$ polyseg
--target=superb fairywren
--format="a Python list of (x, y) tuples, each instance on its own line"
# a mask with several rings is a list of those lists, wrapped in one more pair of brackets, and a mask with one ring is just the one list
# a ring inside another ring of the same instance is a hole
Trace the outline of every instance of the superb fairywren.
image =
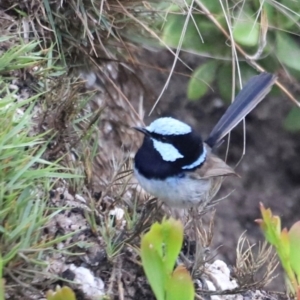
[(200, 206), (206, 206), (218, 191), (225, 176), (234, 175), (235, 171), (221, 159), (212, 153), (212, 148), (220, 142), (267, 94), (276, 80), (276, 76), (267, 73), (263, 73), (250, 79), (245, 86), (240, 92), (213, 129), (207, 139), (203, 142), (200, 136), (187, 124), (170, 117), (163, 117), (155, 120), (148, 127), (135, 127), (135, 129), (141, 132), (145, 135), (144, 140), (135, 157), (134, 164), (134, 173), (141, 186), (149, 193), (158, 198), (172, 208), (187, 208)]

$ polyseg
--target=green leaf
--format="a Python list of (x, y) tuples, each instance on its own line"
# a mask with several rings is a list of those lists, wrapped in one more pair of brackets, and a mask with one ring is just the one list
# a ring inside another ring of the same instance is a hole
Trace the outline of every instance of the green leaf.
[(174, 272), (173, 273), (168, 282), (166, 290), (167, 290), (166, 296), (166, 300), (193, 300), (194, 298), (195, 291), (194, 290), (194, 285), (191, 277), (189, 273), (184, 266), (178, 266)]
[[(271, 3), (264, 2), (264, 10), (266, 11), (268, 20), (271, 28), (278, 28), (282, 31), (287, 30), (285, 31), (295, 32), (297, 29), (297, 25), (300, 18), (299, 9), (299, 2), (297, 1), (285, 0), (281, 0), (280, 3), (281, 7), (285, 9), (280, 10), (270, 2)], [(288, 14), (289, 13), (284, 13), (284, 10), (292, 12), (292, 15)]]
[(229, 104), (231, 103), (232, 93), (232, 66), (228, 64), (224, 64), (219, 69), (217, 73), (217, 83), (218, 89), (222, 98), (222, 99), (225, 103)]
[[(241, 62), (240, 65), (240, 69), (242, 77), (243, 87), (253, 76), (257, 75), (257, 71), (247, 63)], [(236, 85), (239, 87), (239, 84)]]
[(266, 209), (262, 203), (260, 205), (260, 209), (262, 217), (262, 220), (257, 220), (257, 222), (260, 226), (263, 231), (264, 234), (267, 241), (271, 244), (276, 247), (279, 247), (279, 243), (281, 232), (281, 219), (277, 216), (272, 214), (272, 212), (270, 208)]
[[(179, 15), (173, 15), (169, 14), (167, 18), (167, 21), (164, 27), (163, 31), (162, 40), (168, 45), (172, 47), (177, 47), (179, 43), (182, 33), (184, 25), (186, 21), (186, 17)], [(189, 22), (185, 33), (183, 42), (182, 47), (185, 49), (195, 49), (196, 46), (201, 43), (197, 30), (193, 22)]]
[(173, 219), (172, 219), (167, 220), (162, 222), (162, 226), (164, 249), (165, 251), (164, 256), (166, 272), (168, 272), (168, 274), (172, 274), (176, 261), (181, 249), (183, 240), (183, 226), (181, 222), (177, 220)]
[(65, 286), (61, 288), (58, 288), (55, 292), (51, 291), (47, 292), (46, 298), (48, 299), (46, 300), (76, 300), (75, 294), (72, 289), (66, 286)]
[(219, 1), (203, 0), (201, 0), (201, 2), (209, 11), (215, 15), (218, 14), (223, 14), (222, 10), (222, 6), (221, 6)]
[(212, 60), (202, 65), (195, 70), (188, 84), (187, 95), (190, 100), (197, 100), (206, 94), (209, 88), (209, 85), (212, 83), (215, 76), (217, 67), (218, 67), (218, 63), (216, 60)]
[(168, 220), (163, 220), (162, 224), (155, 223), (151, 226), (150, 231), (142, 237), (141, 246), (141, 256), (143, 268), (152, 289), (155, 295), (158, 300), (165, 300), (166, 286), (172, 273), (183, 242), (183, 226), (180, 221), (172, 219)]
[(254, 20), (256, 19), (251, 19), (248, 17), (243, 18), (240, 16), (237, 20), (234, 26), (233, 32), (233, 36), (236, 42), (237, 42), (242, 45), (250, 47), (256, 46), (258, 42), (260, 29), (258, 23)]
[[(278, 244), (276, 247), (277, 247), (277, 251), (279, 256), (281, 260), (281, 262), (285, 270), (289, 268), (290, 248), (290, 242), (288, 232), (286, 228), (284, 228), (280, 234)], [(279, 218), (278, 215), (277, 217)]]
[(291, 132), (293, 132), (300, 131), (300, 109), (296, 107), (294, 108), (292, 108), (285, 119), (283, 125), (285, 129)]
[[(299, 254), (300, 252), (300, 223), (295, 225), (295, 227), (288, 232), (285, 227), (281, 232), (281, 221), (279, 216), (273, 215), (270, 209), (265, 209), (263, 205), (264, 204), (260, 204), (260, 208), (263, 220), (255, 220), (259, 224), (263, 231), (267, 241), (274, 246), (278, 255), (283, 268), (286, 274), (288, 285), (288, 289), (295, 295), (298, 290), (297, 276), (295, 276), (295, 271), (300, 272)], [(292, 265), (292, 256), (293, 260), (294, 265)]]
[(165, 292), (164, 288), (166, 279), (165, 269), (162, 258), (162, 237), (160, 233), (160, 224), (156, 223), (151, 226), (151, 230), (142, 237), (141, 246), (141, 256), (143, 268), (151, 287), (153, 292), (158, 300), (164, 300), (165, 298), (164, 296)]
[[(291, 227), (289, 231), (290, 247), (290, 260), (291, 266), (293, 270), (296, 274), (299, 282), (300, 278), (300, 221), (298, 221)], [(297, 283), (300, 284), (300, 282)]]
[[(173, 14), (169, 13), (166, 18), (166, 20), (163, 24), (162, 45), (166, 44), (171, 47), (177, 47), (183, 34), (182, 49), (202, 54), (206, 56), (208, 52), (210, 56), (221, 56), (230, 58), (230, 47), (219, 47), (219, 45), (226, 43), (227, 39), (220, 31), (205, 15), (199, 14), (194, 14), (189, 20), (185, 31), (183, 33), (183, 29), (186, 24), (187, 17), (178, 13)], [(222, 12), (214, 13), (214, 16), (221, 26), (226, 26), (226, 20)], [(215, 10), (220, 10), (221, 6), (217, 3), (208, 0), (208, 2), (212, 3)]]
[(299, 44), (295, 42), (295, 41), (289, 34), (280, 32), (281, 31), (276, 31), (276, 49), (275, 53), (276, 53), (280, 62), (287, 66), (287, 67), (300, 71), (300, 49)]

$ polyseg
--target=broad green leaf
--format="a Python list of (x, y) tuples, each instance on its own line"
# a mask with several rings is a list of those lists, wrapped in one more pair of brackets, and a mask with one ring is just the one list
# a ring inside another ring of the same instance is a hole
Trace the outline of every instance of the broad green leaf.
[(189, 82), (187, 91), (187, 95), (190, 100), (197, 100), (206, 94), (210, 86), (214, 79), (218, 65), (218, 63), (216, 60), (212, 60), (202, 65), (196, 69), (192, 75), (192, 77)]
[(165, 253), (163, 258), (164, 260), (166, 271), (169, 274), (171, 274), (174, 268), (176, 261), (181, 249), (183, 241), (183, 227), (182, 223), (178, 220), (172, 219), (168, 219), (170, 220), (164, 220), (162, 223), (163, 240)]
[(156, 223), (152, 225), (152, 226), (149, 232), (145, 234), (142, 238), (141, 245), (141, 258), (144, 271), (149, 282), (153, 292), (158, 300), (164, 300), (165, 288), (164, 289), (166, 278), (165, 267), (163, 263), (162, 256), (162, 238), (160, 224)]
[(287, 266), (287, 262), (289, 265), (290, 251), (290, 243), (289, 236), (288, 232), (286, 228), (284, 228), (281, 233), (279, 237), (279, 239), (277, 247), (278, 250), (277, 250), (280, 255), (280, 258), (282, 262), (283, 266)]
[(292, 108), (285, 119), (283, 125), (286, 130), (293, 132), (300, 131), (300, 109), (295, 107), (296, 108)]
[(258, 42), (259, 36), (259, 31), (260, 31), (258, 23), (253, 19), (248, 17), (242, 16), (243, 17), (239, 17), (234, 25), (233, 34), (235, 41), (242, 45), (250, 47), (256, 46)]
[(155, 295), (158, 300), (165, 300), (166, 285), (172, 273), (183, 242), (183, 226), (180, 221), (170, 219), (168, 220), (163, 220), (161, 224), (157, 223), (152, 225), (149, 232), (142, 237), (141, 246), (141, 255), (142, 263), (146, 276)]
[(174, 272), (173, 273), (168, 282), (166, 289), (166, 300), (193, 300), (194, 298), (195, 291), (194, 290), (194, 285), (191, 277), (189, 273), (185, 267), (183, 266), (178, 266)]
[(224, 64), (218, 69), (217, 76), (217, 83), (218, 89), (222, 99), (225, 103), (229, 104), (231, 103), (232, 93), (232, 66), (228, 64)]
[[(297, 25), (296, 25), (300, 18), (299, 9), (299, 2), (297, 1), (285, 0), (280, 0), (280, 4), (283, 9), (281, 10), (280, 8), (280, 10), (271, 3), (264, 2), (264, 9), (267, 13), (268, 21), (272, 28), (280, 28), (282, 32), (285, 28), (286, 31), (295, 32), (297, 29)], [(291, 15), (283, 12), (288, 10), (291, 12), (293, 12), (291, 17)]]
[(180, 38), (184, 22), (184, 18), (182, 16), (168, 15), (166, 24), (165, 25), (163, 31), (162, 40), (168, 45), (172, 47), (176, 47), (178, 45)]
[[(166, 23), (163, 30), (162, 40), (168, 45), (172, 47), (177, 47), (179, 43), (186, 20), (186, 16), (176, 15), (168, 15)], [(198, 45), (202, 43), (199, 36), (196, 28), (193, 22), (190, 21), (187, 26), (183, 41), (182, 48), (187, 49), (197, 49)]]
[(289, 34), (278, 31), (276, 31), (276, 50), (275, 52), (280, 62), (287, 66), (287, 67), (300, 71), (300, 49), (299, 44), (295, 42), (295, 41)]
[[(290, 249), (290, 260), (291, 266), (293, 270), (296, 274), (298, 278), (299, 281), (300, 279), (300, 221), (298, 221), (291, 227), (289, 231)], [(297, 283), (300, 284), (300, 282)]]
[[(171, 47), (177, 47), (183, 34), (182, 49), (193, 52), (200, 53), (206, 56), (208, 52), (212, 56), (221, 56), (230, 58), (230, 47), (226, 47), (226, 38), (220, 31), (205, 15), (199, 14), (195, 14), (189, 18), (186, 26), (187, 17), (183, 15), (169, 13), (164, 24), (161, 44), (166, 44)], [(224, 18), (224, 14), (221, 13), (213, 15), (221, 26), (226, 26), (226, 19)], [(219, 47), (219, 45), (224, 45), (224, 47)], [(183, 30), (185, 26), (187, 30)], [(217, 5), (220, 8), (219, 2)]]
[(151, 226), (150, 232), (146, 233), (144, 237), (146, 241), (151, 241), (152, 246), (157, 252), (160, 257), (163, 257), (163, 251), (162, 246), (163, 242), (163, 238), (161, 230), (161, 224), (160, 224), (157, 222)]

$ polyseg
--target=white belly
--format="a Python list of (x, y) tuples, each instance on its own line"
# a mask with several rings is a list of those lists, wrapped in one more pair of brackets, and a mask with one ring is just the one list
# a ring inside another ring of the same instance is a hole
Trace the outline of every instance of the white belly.
[(198, 206), (204, 202), (211, 200), (207, 199), (210, 193), (211, 183), (210, 179), (204, 179), (198, 180), (192, 179), (187, 176), (183, 177), (179, 177), (179, 176), (166, 179), (167, 180), (147, 179), (143, 176), (134, 168), (134, 173), (141, 186), (150, 194), (156, 197), (172, 208), (186, 208)]

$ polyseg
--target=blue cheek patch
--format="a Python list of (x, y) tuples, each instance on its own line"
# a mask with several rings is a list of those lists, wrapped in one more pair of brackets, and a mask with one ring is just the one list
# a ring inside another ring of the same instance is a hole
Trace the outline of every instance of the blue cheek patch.
[(153, 145), (156, 151), (160, 154), (164, 161), (169, 162), (173, 162), (177, 160), (178, 159), (183, 158), (183, 155), (171, 144), (162, 142), (152, 138)]

